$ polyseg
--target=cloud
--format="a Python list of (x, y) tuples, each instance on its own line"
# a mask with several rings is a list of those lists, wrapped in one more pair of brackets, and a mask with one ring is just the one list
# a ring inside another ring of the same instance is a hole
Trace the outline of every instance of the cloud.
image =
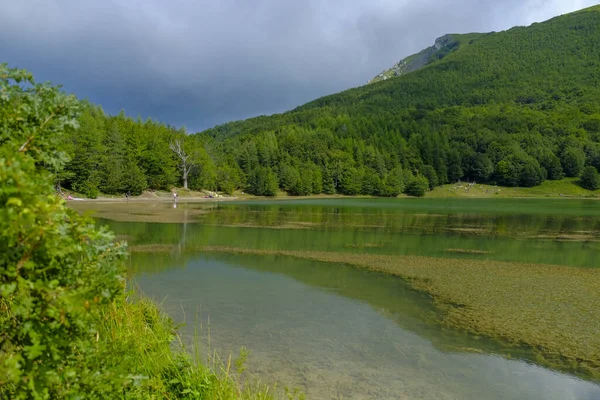
[(33, 71), (37, 78), (64, 84), (65, 89), (103, 105), (107, 111), (114, 113), (124, 108), (129, 115), (151, 117), (176, 126), (186, 125), (190, 130), (198, 130), (231, 120), (284, 111), (317, 97), (360, 85), (400, 59), (432, 44), (434, 39), (446, 33), (500, 30), (544, 20), (556, 15), (593, 5), (595, 0), (505, 0), (500, 2), (489, 0), (214, 0), (87, 0), (22, 0), (4, 2), (0, 16), (0, 52), (3, 61)]

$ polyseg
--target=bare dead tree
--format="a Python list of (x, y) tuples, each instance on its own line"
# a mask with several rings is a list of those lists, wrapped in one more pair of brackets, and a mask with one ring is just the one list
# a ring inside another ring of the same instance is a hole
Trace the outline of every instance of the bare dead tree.
[(174, 142), (170, 143), (170, 148), (179, 159), (180, 161), (178, 167), (182, 174), (183, 181), (183, 185), (184, 189), (188, 189), (188, 175), (193, 169), (196, 165), (195, 161), (191, 154), (188, 154), (183, 147), (182, 140), (176, 139)]

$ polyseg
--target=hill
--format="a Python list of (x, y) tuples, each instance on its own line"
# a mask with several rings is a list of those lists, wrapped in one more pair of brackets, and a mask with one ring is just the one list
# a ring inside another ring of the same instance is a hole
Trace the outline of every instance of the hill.
[[(233, 122), (199, 133), (201, 140), (215, 144), (248, 175), (257, 165), (274, 171), (282, 188), (289, 190), (310, 171), (330, 190), (348, 194), (363, 193), (393, 194), (394, 190), (386, 190), (386, 181), (392, 186), (402, 179), (404, 187), (418, 175), (427, 177), (430, 187), (459, 179), (513, 186), (535, 186), (546, 180), (580, 176), (585, 165), (600, 168), (600, 48), (596, 44), (600, 38), (600, 7), (596, 6), (544, 22), (495, 33), (446, 36), (444, 47), (429, 55), (428, 63), (412, 72), (315, 100), (284, 114)], [(426, 52), (408, 59), (424, 58), (431, 51)], [(306, 193), (310, 185), (305, 182), (303, 190), (290, 190)]]
[(381, 105), (382, 95), (386, 95), (395, 105), (419, 107), (475, 106), (500, 102), (521, 105), (541, 104), (545, 101), (582, 102), (597, 94), (599, 56), (600, 50), (594, 44), (600, 36), (598, 21), (600, 17), (600, 5), (591, 8), (551, 19), (543, 23), (536, 23), (528, 27), (516, 27), (507, 31), (477, 36), (467, 44), (457, 45), (456, 50), (401, 79), (391, 79), (376, 85), (370, 85), (315, 100), (300, 109), (346, 104), (350, 101), (356, 105)]
[[(136, 121), (123, 115), (108, 116), (98, 107), (84, 103), (79, 129), (69, 135), (63, 147), (72, 158), (56, 182), (83, 194), (140, 192), (150, 189), (166, 189), (187, 182), (190, 189), (220, 190), (230, 193), (237, 189), (260, 195), (274, 195), (281, 189), (293, 195), (331, 194), (395, 196), (402, 192), (418, 196), (439, 185), (461, 181), (528, 187), (565, 177), (577, 178), (585, 171), (583, 186), (592, 189), (600, 184), (600, 45), (600, 5), (529, 26), (486, 34), (446, 35), (435, 46), (407, 59), (398, 76), (318, 99), (285, 113), (232, 122), (192, 135), (152, 121)], [(184, 153), (186, 162), (171, 150), (176, 141)]]

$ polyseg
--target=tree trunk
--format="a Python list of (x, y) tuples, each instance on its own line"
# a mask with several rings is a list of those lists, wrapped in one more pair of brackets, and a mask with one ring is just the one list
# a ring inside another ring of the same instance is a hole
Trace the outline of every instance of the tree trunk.
[(184, 169), (183, 176), (183, 188), (187, 190), (188, 188), (188, 172), (185, 170)]
[(191, 155), (186, 153), (184, 149), (180, 140), (176, 140), (169, 145), (171, 149), (180, 160), (179, 168), (182, 174), (183, 186), (184, 189), (188, 189), (188, 176), (195, 166), (196, 162), (191, 156)]

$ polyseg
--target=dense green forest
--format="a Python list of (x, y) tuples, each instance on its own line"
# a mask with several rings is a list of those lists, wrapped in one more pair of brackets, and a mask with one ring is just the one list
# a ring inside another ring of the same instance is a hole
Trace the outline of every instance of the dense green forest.
[[(475, 35), (420, 69), (401, 76), (318, 99), (289, 112), (228, 123), (193, 135), (150, 121), (133, 120), (122, 115), (108, 116), (98, 107), (85, 103), (79, 127), (64, 145), (72, 160), (58, 179), (65, 186), (91, 196), (99, 193), (138, 193), (146, 189), (164, 189), (183, 184), (185, 171), (189, 188), (219, 190), (230, 193), (239, 188), (258, 195), (274, 195), (279, 188), (295, 195), (319, 193), (365, 194), (395, 196), (402, 192), (418, 195), (435, 186), (461, 180), (512, 186), (536, 186), (545, 180), (581, 176), (585, 169), (583, 183), (588, 189), (597, 187), (600, 161), (600, 8), (598, 6), (525, 27), (516, 27), (504, 32)], [(179, 146), (179, 157), (173, 149), (175, 143)]]

